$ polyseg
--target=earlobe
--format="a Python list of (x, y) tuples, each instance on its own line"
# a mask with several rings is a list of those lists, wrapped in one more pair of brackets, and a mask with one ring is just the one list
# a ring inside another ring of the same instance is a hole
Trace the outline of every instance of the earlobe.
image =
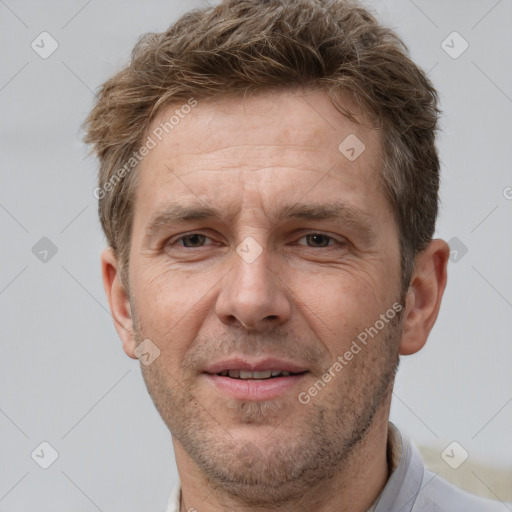
[(131, 358), (136, 359), (134, 351), (136, 347), (132, 314), (129, 296), (124, 285), (121, 282), (118, 270), (118, 261), (113, 249), (109, 247), (102, 252), (101, 261), (103, 284), (116, 330), (122, 341), (124, 351)]
[(407, 355), (415, 353), (423, 347), (436, 320), (439, 310), (447, 279), (447, 265), (450, 252), (447, 244), (443, 240), (435, 239), (416, 257), (415, 265), (406, 299), (406, 304), (403, 321), (403, 328), (400, 349), (400, 355)]

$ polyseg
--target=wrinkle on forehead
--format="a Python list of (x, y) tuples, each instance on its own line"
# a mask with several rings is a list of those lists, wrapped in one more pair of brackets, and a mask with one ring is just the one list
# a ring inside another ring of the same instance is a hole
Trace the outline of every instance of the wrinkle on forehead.
[[(173, 190), (207, 200), (214, 197), (217, 201), (237, 198), (245, 204), (251, 196), (253, 205), (259, 204), (267, 210), (268, 203), (285, 199), (294, 201), (311, 191), (318, 192), (317, 184), (331, 195), (337, 190), (353, 200), (356, 194), (367, 197), (380, 187), (378, 176), (380, 164), (380, 137), (377, 131), (349, 120), (335, 109), (325, 93), (315, 92), (306, 97), (289, 93), (283, 94), (262, 94), (245, 99), (241, 98), (201, 101), (152, 151), (142, 162), (137, 201), (142, 201), (152, 210), (167, 199)], [(351, 133), (364, 141), (366, 149), (356, 161), (349, 162), (339, 151), (339, 144)], [(315, 201), (321, 200), (321, 195), (316, 195)]]

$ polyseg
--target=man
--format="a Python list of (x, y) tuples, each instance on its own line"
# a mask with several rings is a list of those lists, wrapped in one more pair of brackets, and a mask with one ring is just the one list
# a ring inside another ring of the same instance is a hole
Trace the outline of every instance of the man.
[(407, 56), (402, 42), (360, 6), (340, 0), (226, 0), (217, 6), (188, 13), (164, 33), (144, 35), (135, 47), (130, 65), (105, 83), (86, 122), (86, 137), (101, 161), (97, 195), (100, 217), (109, 245), (102, 256), (103, 279), (115, 325), (128, 356), (139, 359), (149, 393), (171, 433), (180, 481), (171, 494), (168, 511), (435, 511), (505, 511), (504, 505), (465, 494), (425, 469), (417, 451), (389, 420), (391, 394), (400, 356), (421, 350), (437, 317), (445, 285), (449, 248), (443, 240), (433, 239), (438, 203), (439, 163), (435, 145), (437, 94), (424, 73)]

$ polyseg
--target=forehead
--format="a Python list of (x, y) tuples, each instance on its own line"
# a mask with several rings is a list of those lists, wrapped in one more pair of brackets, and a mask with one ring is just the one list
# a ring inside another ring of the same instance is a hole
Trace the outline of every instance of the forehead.
[(353, 122), (336, 110), (325, 92), (317, 91), (282, 91), (262, 93), (248, 97), (235, 97), (208, 101), (186, 102), (169, 106), (154, 119), (146, 135), (155, 141), (155, 146), (140, 164), (136, 204), (153, 207), (169, 201), (169, 194), (174, 190), (182, 196), (203, 196), (214, 191), (216, 199), (229, 200), (242, 192), (246, 194), (257, 187), (260, 201), (266, 193), (268, 202), (272, 203), (284, 193), (299, 196), (314, 183), (323, 180), (310, 195), (324, 188), (334, 194), (334, 189), (328, 182), (334, 180), (347, 194), (375, 192), (380, 187), (379, 172), (380, 134), (360, 115), (357, 122)]

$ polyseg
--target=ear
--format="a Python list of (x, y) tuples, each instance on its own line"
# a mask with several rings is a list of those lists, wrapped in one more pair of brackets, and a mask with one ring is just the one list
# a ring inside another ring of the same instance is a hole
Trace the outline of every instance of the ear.
[(114, 253), (113, 249), (109, 247), (103, 251), (101, 258), (102, 276), (105, 291), (116, 330), (123, 343), (123, 348), (126, 354), (133, 359), (137, 359), (134, 353), (136, 346), (133, 325), (133, 321), (128, 293), (125, 288), (120, 279), (118, 269), (118, 260)]
[(436, 239), (431, 241), (423, 251), (417, 255), (409, 289), (407, 293), (400, 350), (400, 355), (407, 355), (415, 353), (423, 347), (436, 320), (439, 310), (447, 279), (447, 265), (450, 253), (449, 245), (444, 240)]

